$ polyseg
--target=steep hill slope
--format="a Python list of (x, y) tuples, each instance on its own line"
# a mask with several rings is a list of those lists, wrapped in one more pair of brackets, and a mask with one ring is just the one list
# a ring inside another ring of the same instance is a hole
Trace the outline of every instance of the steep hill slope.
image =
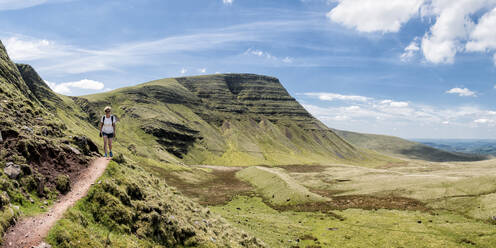
[(87, 166), (90, 155), (98, 150), (91, 141), (79, 137), (71, 138), (65, 135), (67, 128), (65, 124), (48, 110), (42, 103), (43, 98), (38, 98), (38, 91), (32, 91), (31, 85), (25, 82), (21, 73), (18, 68), (9, 58), (2, 43), (0, 42), (0, 175), (0, 187), (1, 191), (0, 198), (0, 234), (8, 227), (17, 215), (22, 212), (36, 213), (42, 210), (45, 201), (50, 202), (55, 199), (58, 193), (66, 193), (61, 181), (68, 185), (74, 178), (78, 177), (80, 171)]
[[(80, 173), (98, 153), (98, 147), (101, 143), (96, 128), (86, 120), (94, 120), (68, 97), (55, 94), (30, 65), (15, 65), (8, 56), (2, 43), (0, 43), (0, 235), (19, 217), (41, 213), (62, 194), (66, 193)], [(137, 247), (181, 247), (185, 246), (216, 247), (263, 247), (263, 243), (227, 224), (223, 219), (182, 195), (156, 177), (145, 171), (142, 166), (152, 164), (165, 168), (179, 170), (186, 170), (190, 168), (167, 164), (134, 155), (118, 144), (115, 148), (117, 152), (126, 154), (126, 159), (122, 156), (118, 159), (120, 166), (113, 162), (102, 178), (100, 182), (91, 187), (89, 195), (81, 200), (70, 212), (69, 216), (56, 225), (55, 230), (51, 232), (49, 242), (55, 247), (106, 247), (105, 242), (112, 242), (121, 248), (133, 244)], [(118, 239), (108, 240), (112, 231), (119, 232)], [(86, 239), (91, 244), (79, 242)]]
[(478, 161), (488, 159), (488, 157), (481, 155), (452, 152), (446, 151), (419, 143), (410, 141), (396, 137), (383, 135), (367, 134), (346, 131), (338, 130), (334, 130), (337, 134), (355, 146), (373, 150), (389, 155), (398, 156), (404, 158), (417, 159), (435, 162), (458, 161)]
[[(119, 127), (122, 131), (118, 134), (121, 142), (137, 148), (137, 153), (146, 156), (150, 154), (159, 154), (158, 159), (171, 162), (183, 162), (191, 164), (246, 165), (271, 165), (345, 162), (352, 163), (371, 163), (385, 160), (382, 156), (357, 149), (345, 141), (311, 115), (294, 99), (288, 93), (276, 78), (251, 74), (219, 74), (204, 76), (164, 79), (142, 84), (137, 86), (119, 89), (111, 92), (74, 98), (75, 102), (88, 112), (91, 121), (97, 121), (104, 106), (111, 105), (115, 113), (120, 119)], [(156, 147), (154, 151), (142, 147)]]

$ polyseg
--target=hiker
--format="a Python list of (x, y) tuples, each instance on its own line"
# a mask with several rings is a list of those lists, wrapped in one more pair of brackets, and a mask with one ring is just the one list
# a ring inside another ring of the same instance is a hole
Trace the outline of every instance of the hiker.
[(100, 137), (104, 136), (103, 137), (104, 141), (104, 149), (105, 153), (104, 157), (107, 157), (107, 145), (108, 143), (109, 157), (113, 157), (112, 148), (112, 141), (114, 137), (115, 139), (115, 130), (116, 132), (115, 124), (117, 120), (116, 121), (117, 118), (113, 115), (111, 115), (111, 108), (112, 107), (108, 106), (104, 108), (105, 115), (101, 118), (100, 123)]

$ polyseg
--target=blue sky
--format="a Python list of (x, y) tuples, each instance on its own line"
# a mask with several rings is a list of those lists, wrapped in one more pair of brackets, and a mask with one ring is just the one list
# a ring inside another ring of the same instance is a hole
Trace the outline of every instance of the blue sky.
[(67, 95), (79, 95), (100, 92), (166, 77), (235, 72), (264, 74), (278, 77), (291, 94), (310, 112), (330, 127), (361, 132), (386, 134), (409, 138), (496, 138), (496, 32), (491, 30), (496, 24), (496, 0), (338, 0), (294, 0), (290, 1), (250, 0), (188, 0), (176, 1), (154, 0), (129, 1), (97, 0), (0, 0), (0, 38), (14, 61), (33, 65), (54, 90)]

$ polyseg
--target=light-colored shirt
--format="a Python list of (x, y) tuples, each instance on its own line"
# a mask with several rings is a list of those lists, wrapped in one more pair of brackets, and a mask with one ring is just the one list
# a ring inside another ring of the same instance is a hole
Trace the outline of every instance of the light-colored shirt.
[(114, 133), (114, 129), (112, 125), (112, 124), (117, 122), (116, 118), (117, 119), (114, 115), (113, 119), (113, 123), (112, 122), (112, 116), (108, 117), (108, 119), (106, 116), (102, 117), (101, 122), (103, 122), (103, 125), (102, 132), (107, 133)]

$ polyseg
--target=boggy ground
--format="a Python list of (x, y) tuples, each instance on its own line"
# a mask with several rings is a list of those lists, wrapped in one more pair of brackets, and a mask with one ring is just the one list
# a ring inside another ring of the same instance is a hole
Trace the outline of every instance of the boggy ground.
[(496, 213), (496, 187), (495, 182), (496, 160), (476, 162), (444, 163), (433, 163), (411, 160), (397, 165), (380, 168), (368, 168), (348, 165), (304, 166), (297, 165), (279, 167), (298, 183), (311, 191), (329, 199), (328, 201), (298, 204), (278, 205), (270, 204), (270, 199), (264, 198), (261, 190), (254, 181), (246, 182), (241, 180), (236, 175), (242, 168), (211, 166), (198, 166), (187, 172), (162, 173), (168, 183), (176, 187), (185, 194), (200, 200), (203, 205), (215, 205), (210, 208), (228, 220), (234, 225), (260, 238), (272, 247), (419, 247), (496, 247), (496, 229), (492, 215)]

